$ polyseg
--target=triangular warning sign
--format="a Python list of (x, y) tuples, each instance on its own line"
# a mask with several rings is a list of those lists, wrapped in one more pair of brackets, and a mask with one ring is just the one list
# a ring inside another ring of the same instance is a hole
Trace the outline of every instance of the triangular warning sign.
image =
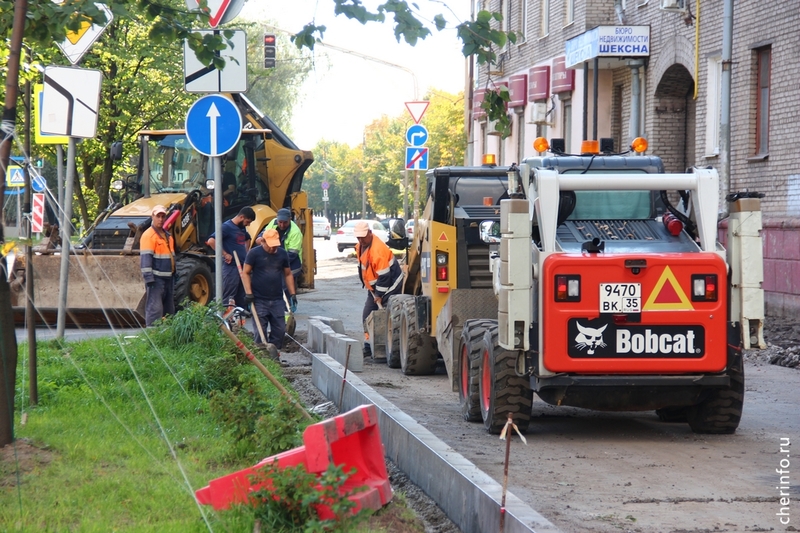
[(670, 310), (694, 310), (692, 305), (669, 266), (666, 266), (662, 274), (643, 307), (643, 311)]
[(448, 241), (447, 235), (444, 233), (446, 232), (442, 232), (439, 237), (438, 240), (441, 241)]
[(405, 102), (405, 106), (411, 115), (414, 121), (418, 124), (422, 118), (426, 111), (429, 105), (430, 101), (418, 101), (414, 102)]

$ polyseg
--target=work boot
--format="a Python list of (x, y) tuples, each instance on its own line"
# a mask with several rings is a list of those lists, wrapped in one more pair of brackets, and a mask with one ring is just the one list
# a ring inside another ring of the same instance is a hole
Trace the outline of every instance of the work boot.
[(370, 345), (365, 343), (363, 349), (363, 356), (366, 360), (366, 358), (370, 358), (372, 357), (372, 353)]

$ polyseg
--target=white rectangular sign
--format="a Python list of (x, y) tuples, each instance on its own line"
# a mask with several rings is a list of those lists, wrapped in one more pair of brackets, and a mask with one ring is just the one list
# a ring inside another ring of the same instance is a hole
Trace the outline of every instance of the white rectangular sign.
[(565, 45), (565, 62), (568, 69), (596, 57), (646, 57), (650, 55), (650, 26), (599, 26), (567, 41)]
[(45, 69), (40, 128), (43, 133), (81, 138), (91, 138), (96, 136), (102, 75), (102, 71), (67, 67), (50, 66)]
[[(184, 42), (185, 90), (191, 93), (216, 93), (223, 92), (238, 93), (247, 91), (247, 44), (246, 35), (243, 30), (235, 30), (231, 40), (232, 46), (216, 53), (226, 61), (223, 70), (217, 70), (213, 65), (206, 66), (198, 60), (195, 54), (189, 47), (187, 41)], [(220, 30), (203, 30), (198, 33), (220, 33)]]

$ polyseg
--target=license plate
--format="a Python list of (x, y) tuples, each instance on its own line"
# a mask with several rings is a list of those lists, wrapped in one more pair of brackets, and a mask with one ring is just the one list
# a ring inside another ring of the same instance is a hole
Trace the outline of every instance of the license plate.
[(641, 313), (641, 283), (600, 283), (600, 313)]

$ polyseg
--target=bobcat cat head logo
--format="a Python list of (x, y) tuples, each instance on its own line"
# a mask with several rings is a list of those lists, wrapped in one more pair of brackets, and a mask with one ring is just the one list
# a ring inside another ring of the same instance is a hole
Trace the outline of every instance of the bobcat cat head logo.
[(579, 323), (576, 323), (579, 333), (575, 338), (576, 346), (579, 350), (583, 350), (584, 348), (588, 348), (587, 353), (589, 355), (593, 355), (596, 348), (602, 348), (608, 345), (603, 342), (603, 331), (607, 328), (607, 324), (599, 328), (592, 328), (580, 325)]

